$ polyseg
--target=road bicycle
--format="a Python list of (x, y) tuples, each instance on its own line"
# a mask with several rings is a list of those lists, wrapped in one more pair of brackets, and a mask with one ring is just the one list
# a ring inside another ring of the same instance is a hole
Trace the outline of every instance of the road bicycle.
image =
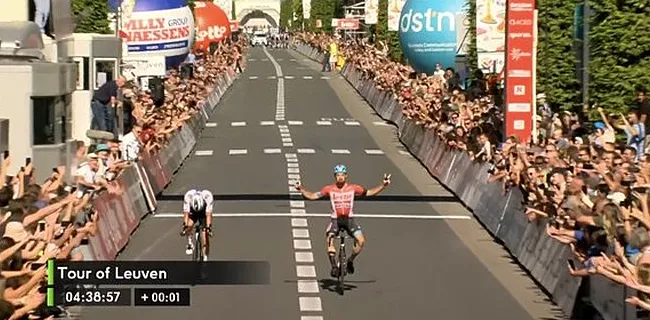
[(347, 257), (345, 249), (345, 240), (347, 239), (346, 232), (342, 227), (338, 232), (337, 236), (336, 236), (339, 240), (339, 246), (337, 258), (338, 275), (337, 278), (337, 290), (340, 294), (344, 294), (344, 283), (345, 277), (347, 273)]
[(201, 236), (202, 231), (204, 231), (207, 229), (203, 226), (203, 222), (200, 220), (195, 223), (194, 228), (194, 243), (193, 258), (192, 256), (193, 261), (198, 262), (203, 262), (203, 240)]

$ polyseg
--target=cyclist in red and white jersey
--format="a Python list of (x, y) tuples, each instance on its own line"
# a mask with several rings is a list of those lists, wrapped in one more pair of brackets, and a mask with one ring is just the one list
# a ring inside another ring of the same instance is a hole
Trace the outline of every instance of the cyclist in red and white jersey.
[(354, 220), (354, 215), (353, 208), (355, 196), (373, 196), (379, 194), (391, 183), (389, 174), (384, 174), (384, 179), (382, 184), (369, 190), (362, 186), (356, 184), (348, 183), (347, 166), (340, 164), (334, 167), (335, 183), (324, 187), (318, 192), (314, 193), (306, 190), (298, 180), (295, 186), (297, 190), (299, 190), (304, 197), (310, 200), (315, 200), (329, 196), (332, 207), (332, 211), (331, 220), (326, 230), (327, 249), (329, 260), (331, 264), (331, 277), (337, 277), (339, 273), (335, 258), (336, 252), (334, 245), (334, 239), (341, 228), (356, 240), (355, 241), (352, 254), (348, 259), (346, 270), (350, 275), (355, 273), (353, 261), (360, 253), (365, 243), (365, 238), (360, 226)]

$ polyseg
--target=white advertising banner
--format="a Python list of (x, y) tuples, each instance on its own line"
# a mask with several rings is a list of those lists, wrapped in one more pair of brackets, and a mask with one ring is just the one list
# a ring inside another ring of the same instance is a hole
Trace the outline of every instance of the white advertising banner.
[(165, 56), (150, 56), (144, 57), (123, 57), (124, 67), (124, 73), (128, 73), (130, 72), (137, 77), (154, 76), (166, 76), (166, 71)]
[(378, 18), (378, 16), (379, 0), (366, 0), (364, 4), (364, 12), (365, 10), (364, 18), (364, 22), (368, 25), (377, 24)]
[(399, 31), (399, 26), (401, 11), (403, 7), (407, 0), (389, 0), (388, 3), (388, 31)]
[(213, 3), (219, 7), (225, 12), (228, 17), (228, 19), (233, 19), (232, 12), (232, 0), (213, 0)]
[(185, 55), (189, 52), (189, 48), (193, 45), (195, 34), (193, 13), (187, 6), (179, 8), (154, 11), (140, 12), (134, 12), (123, 15), (122, 26), (120, 32), (121, 37), (126, 39), (128, 47), (128, 53), (124, 56), (164, 56), (168, 57)]
[(308, 19), (310, 18), (311, 4), (311, 0), (302, 0), (303, 15), (303, 19)]
[(477, 0), (476, 9), (476, 42), (479, 63), (479, 67), (486, 72), (493, 72), (500, 73), (505, 63), (505, 58), (506, 22), (505, 18), (506, 14), (506, 0)]

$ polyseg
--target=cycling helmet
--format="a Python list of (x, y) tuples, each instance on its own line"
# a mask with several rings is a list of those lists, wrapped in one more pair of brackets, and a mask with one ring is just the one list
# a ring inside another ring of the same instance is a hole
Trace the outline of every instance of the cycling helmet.
[(192, 197), (191, 202), (191, 207), (193, 211), (200, 211), (204, 209), (206, 205), (205, 202), (205, 201), (201, 195), (200, 194), (196, 194)]
[(347, 170), (348, 171), (346, 166), (342, 164), (339, 164), (334, 167), (334, 174), (347, 174)]

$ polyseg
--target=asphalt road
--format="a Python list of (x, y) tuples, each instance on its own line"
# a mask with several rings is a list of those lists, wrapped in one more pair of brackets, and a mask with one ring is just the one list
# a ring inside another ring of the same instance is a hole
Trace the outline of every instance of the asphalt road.
[[(184, 251), (185, 240), (178, 236), (182, 195), (190, 188), (210, 189), (221, 200), (216, 203), (216, 213), (225, 215), (214, 218), (211, 260), (267, 260), (271, 266), (271, 284), (263, 286), (205, 286), (192, 288), (192, 306), (188, 308), (89, 308), (81, 310), (83, 319), (137, 319), (145, 315), (156, 320), (185, 318), (200, 319), (364, 319), (383, 320), (406, 319), (475, 319), (480, 318), (524, 320), (556, 317), (551, 304), (503, 257), (507, 254), (495, 245), (466, 210), (419, 167), (399, 144), (392, 128), (381, 123), (338, 75), (316, 71), (313, 64), (292, 51), (251, 49), (248, 69), (227, 93), (211, 117), (216, 126), (206, 128), (195, 149), (209, 155), (192, 155), (184, 164), (162, 196), (157, 215), (144, 219), (119, 260), (189, 260)], [(358, 218), (369, 242), (356, 264), (357, 272), (349, 277), (344, 295), (334, 292), (325, 253), (324, 232), (327, 223), (328, 201), (289, 201), (290, 182), (299, 176), (306, 188), (314, 191), (332, 182), (332, 167), (338, 163), (347, 164), (352, 182), (372, 187), (380, 183), (384, 173), (391, 173), (393, 183), (379, 201), (358, 201), (354, 211), (365, 216)]]

